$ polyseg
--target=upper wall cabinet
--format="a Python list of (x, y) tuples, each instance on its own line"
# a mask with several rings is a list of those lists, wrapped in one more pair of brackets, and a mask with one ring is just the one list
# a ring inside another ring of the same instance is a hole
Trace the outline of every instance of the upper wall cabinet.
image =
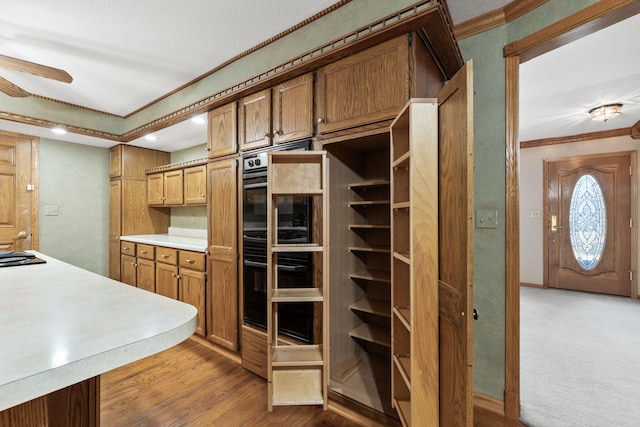
[[(185, 167), (184, 163), (176, 163), (148, 170), (147, 181), (147, 206), (206, 206), (207, 202), (206, 191), (207, 186), (206, 179), (206, 165), (201, 165)], [(198, 159), (196, 160), (184, 162), (188, 164), (201, 163), (207, 159)]]
[(209, 158), (215, 158), (235, 153), (237, 149), (237, 110), (235, 101), (213, 110), (208, 113), (208, 140), (207, 149)]
[(273, 98), (273, 143), (282, 143), (311, 137), (313, 134), (312, 112), (313, 104), (313, 80), (311, 74), (307, 74), (283, 83), (275, 87), (272, 94)]
[(110, 179), (118, 178), (142, 180), (146, 180), (146, 170), (153, 167), (166, 163), (170, 157), (169, 153), (165, 152), (120, 144), (110, 149)]
[(414, 36), (404, 35), (318, 69), (317, 75), (317, 118), (318, 134), (324, 134), (393, 119), (411, 96), (426, 96), (427, 94), (416, 93), (409, 70), (422, 69), (420, 65), (414, 66), (416, 58), (420, 60), (429, 58), (420, 51), (425, 49), (421, 41)]
[(313, 136), (313, 119), (312, 115), (313, 97), (313, 83), (312, 74), (307, 74), (290, 80), (271, 88), (244, 97), (239, 103), (239, 132), (240, 148), (244, 151), (267, 146), (273, 143), (282, 143), (307, 138)]

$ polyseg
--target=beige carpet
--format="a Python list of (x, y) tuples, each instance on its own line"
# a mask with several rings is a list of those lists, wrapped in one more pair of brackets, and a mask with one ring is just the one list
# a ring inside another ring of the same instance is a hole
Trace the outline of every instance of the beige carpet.
[(640, 426), (640, 322), (640, 301), (627, 298), (553, 289), (540, 289), (521, 287), (521, 420), (530, 427), (609, 427)]

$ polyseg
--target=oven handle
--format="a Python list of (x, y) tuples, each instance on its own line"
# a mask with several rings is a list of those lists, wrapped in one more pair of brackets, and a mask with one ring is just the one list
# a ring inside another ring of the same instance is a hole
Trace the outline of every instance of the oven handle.
[[(278, 265), (278, 269), (283, 271), (292, 272), (301, 272), (306, 271), (306, 267), (304, 266), (296, 266)], [(244, 260), (244, 265), (251, 267), (262, 267), (266, 268), (267, 267), (267, 263), (257, 262), (248, 260)]]
[(249, 189), (266, 188), (267, 186), (267, 182), (262, 182), (264, 183), (247, 184), (242, 187), (246, 190)]

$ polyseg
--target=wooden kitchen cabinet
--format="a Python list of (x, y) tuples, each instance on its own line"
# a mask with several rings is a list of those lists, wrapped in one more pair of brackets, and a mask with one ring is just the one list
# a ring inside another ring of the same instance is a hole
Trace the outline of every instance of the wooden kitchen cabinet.
[(272, 113), (273, 111), (272, 121), (273, 143), (277, 144), (312, 137), (313, 133), (313, 75), (309, 73), (275, 86), (272, 90)]
[(211, 200), (216, 202), (209, 203), (208, 209), (209, 251), (209, 288), (207, 294), (207, 338), (211, 341), (233, 351), (238, 351), (239, 304), (238, 261), (238, 198), (238, 159), (229, 159), (210, 163), (207, 166)]
[(150, 292), (155, 292), (155, 285), (156, 281), (155, 274), (155, 261), (137, 257), (137, 287), (146, 290)]
[(148, 187), (147, 194), (147, 204), (150, 206), (158, 206), (179, 205), (183, 205), (184, 195), (183, 170), (178, 169), (171, 171), (151, 174), (147, 176), (147, 183)]
[(122, 254), (121, 257), (121, 282), (128, 284), (132, 286), (137, 286), (137, 268), (136, 257)]
[(179, 295), (178, 292), (178, 268), (176, 265), (168, 264), (158, 261), (156, 263), (156, 293), (177, 300)]
[(240, 149), (244, 151), (271, 145), (271, 89), (266, 89), (261, 91), (247, 96), (241, 99), (239, 103), (239, 139)]
[(154, 234), (166, 233), (169, 225), (169, 212), (164, 212), (158, 209), (150, 209), (147, 205), (147, 182), (146, 169), (160, 165), (169, 161), (169, 153), (143, 149), (136, 147), (119, 145), (110, 150), (111, 168), (113, 172), (120, 175), (110, 180), (109, 191), (109, 277), (119, 281), (121, 264), (119, 237), (123, 235)]
[(207, 149), (209, 158), (215, 158), (231, 154), (236, 153), (238, 148), (237, 131), (237, 105), (235, 101), (228, 104), (208, 112), (208, 134)]
[(191, 206), (206, 206), (207, 201), (206, 192), (207, 194), (206, 177), (206, 165), (202, 165), (184, 169), (184, 177), (183, 175), (184, 183), (184, 204)]
[(180, 267), (179, 272), (179, 300), (192, 305), (198, 309), (198, 316), (196, 328), (196, 333), (202, 336), (205, 336), (206, 320), (205, 299), (206, 277), (206, 273), (202, 271), (197, 271)]
[(377, 127), (387, 129), (390, 123), (411, 97), (435, 96), (436, 92), (443, 84), (443, 80), (433, 59), (420, 39), (414, 34), (407, 34), (390, 40), (318, 69), (316, 86), (317, 134), (324, 135), (348, 129), (353, 129), (367, 125), (367, 131)]
[(146, 170), (168, 162), (170, 157), (169, 153), (161, 151), (120, 144), (110, 149), (110, 179), (118, 178), (146, 180)]
[(263, 90), (245, 97), (239, 102), (239, 134), (240, 148), (244, 151), (267, 146), (273, 143), (282, 143), (311, 137), (313, 133), (313, 78), (311, 72), (290, 80), (268, 89)]

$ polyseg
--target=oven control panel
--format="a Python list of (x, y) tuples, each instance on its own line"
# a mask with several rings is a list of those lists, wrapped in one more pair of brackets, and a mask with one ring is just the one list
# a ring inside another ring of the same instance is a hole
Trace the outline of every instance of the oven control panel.
[(254, 155), (244, 157), (243, 162), (243, 171), (249, 171), (257, 169), (266, 168), (268, 159), (267, 160), (267, 155), (266, 151), (261, 153), (257, 153)]

